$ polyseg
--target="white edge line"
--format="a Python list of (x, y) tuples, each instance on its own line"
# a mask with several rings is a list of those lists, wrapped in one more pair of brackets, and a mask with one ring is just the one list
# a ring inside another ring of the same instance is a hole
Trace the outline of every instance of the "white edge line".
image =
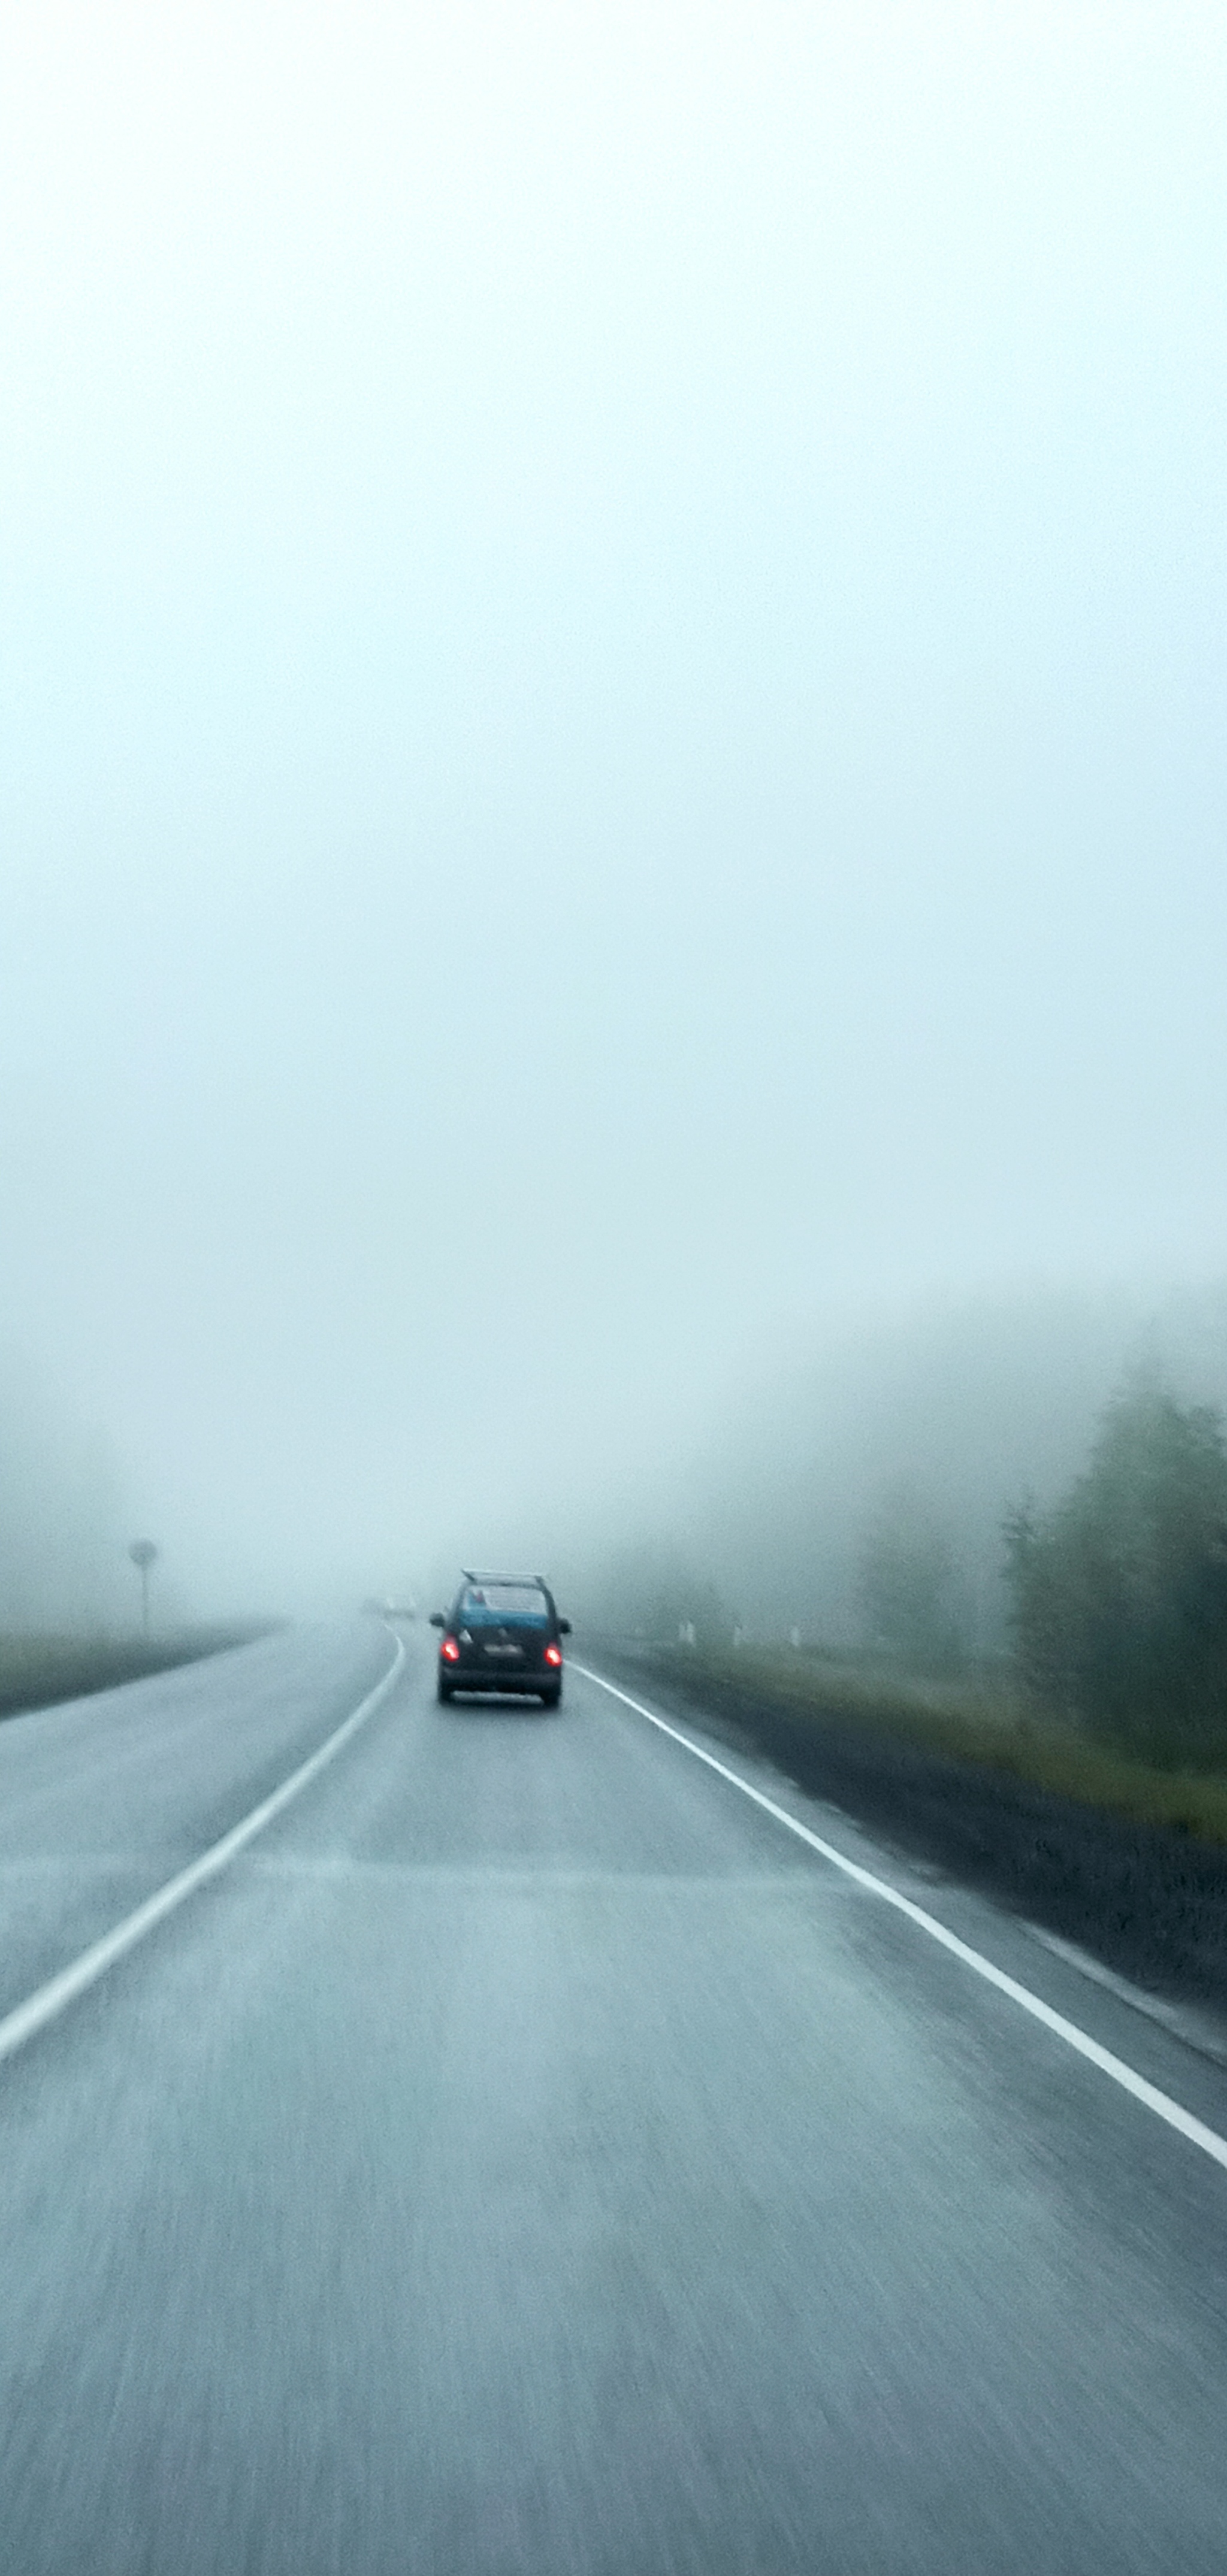
[(67, 1966), (0, 2020), (0, 2064), (12, 2056), (34, 2035), (46, 2027), (204, 1883), (214, 1876), (332, 1761), (391, 1690), (405, 1660), (405, 1642), (397, 1636), (394, 1658), (385, 1675), (315, 1752), (230, 1830)]
[(673, 1725), (591, 1669), (577, 1663), (573, 1667), (684, 1748), (862, 1888), (878, 1896), (1094, 2066), (1220, 2166), (1227, 2170), (1227, 2141), (1029, 1989), (1018, 1982), (887, 1881), (853, 1861)]

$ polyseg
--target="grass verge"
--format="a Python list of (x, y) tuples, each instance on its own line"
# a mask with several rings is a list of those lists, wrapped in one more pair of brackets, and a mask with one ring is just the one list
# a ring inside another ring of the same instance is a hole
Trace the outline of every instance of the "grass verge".
[(6, 1718), (109, 1689), (127, 1682), (199, 1660), (269, 1633), (269, 1621), (188, 1627), (149, 1639), (85, 1638), (73, 1635), (0, 1633), (0, 1718)]
[(797, 1721), (852, 1723), (961, 1762), (973, 1762), (1103, 1812), (1193, 1835), (1227, 1847), (1227, 1773), (1157, 1766), (1099, 1744), (1035, 1710), (1005, 1684), (915, 1682), (806, 1658), (743, 1648), (728, 1654), (666, 1648), (657, 1650), (673, 1674), (683, 1674), (687, 1663), (711, 1686), (772, 1700)]

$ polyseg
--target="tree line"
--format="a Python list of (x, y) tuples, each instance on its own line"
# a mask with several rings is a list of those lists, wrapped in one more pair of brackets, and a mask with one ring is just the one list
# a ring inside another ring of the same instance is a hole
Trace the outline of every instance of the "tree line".
[[(997, 1660), (1007, 1644), (1015, 1673), (1044, 1711), (1154, 1762), (1227, 1763), (1227, 1437), (1217, 1409), (1177, 1397), (1156, 1367), (1134, 1366), (1101, 1410), (1084, 1465), (1050, 1504), (1020, 1499), (1003, 1518), (1006, 1630), (998, 1594), (972, 1599), (972, 1584), (940, 1509), (918, 1483), (903, 1478), (884, 1486), (851, 1544), (856, 1569), (852, 1600), (864, 1650), (911, 1673), (939, 1679), (965, 1672), (976, 1651)], [(682, 1551), (659, 1541), (625, 1551), (592, 1607), (593, 1624), (650, 1641), (692, 1644), (723, 1654), (744, 1634), (727, 1597)], [(838, 1658), (851, 1648), (845, 1645), (794, 1626), (792, 1642)], [(748, 1635), (777, 1645), (790, 1631), (783, 1629), (751, 1625)]]
[[(1048, 1709), (1149, 1760), (1206, 1762), (1227, 1755), (1227, 1445), (1221, 1415), (1210, 1406), (1181, 1402), (1154, 1370), (1134, 1370), (1102, 1411), (1086, 1467), (1047, 1510), (1026, 1499), (1011, 1508), (1004, 1523), (1005, 1567), (1015, 1659), (1024, 1681)], [(861, 1588), (867, 1631), (883, 1648), (935, 1670), (958, 1662), (961, 1642), (954, 1554), (935, 1517), (912, 1491), (900, 1487), (887, 1495), (862, 1539)]]
[(1183, 1404), (1155, 1376), (1136, 1376), (1108, 1403), (1086, 1469), (1045, 1515), (1023, 1503), (1007, 1519), (1005, 1535), (1017, 1654), (1025, 1676), (1042, 1697), (1097, 1732), (1150, 1758), (1205, 1760), (1227, 1750), (1227, 1444), (1220, 1415), (1208, 1406)]

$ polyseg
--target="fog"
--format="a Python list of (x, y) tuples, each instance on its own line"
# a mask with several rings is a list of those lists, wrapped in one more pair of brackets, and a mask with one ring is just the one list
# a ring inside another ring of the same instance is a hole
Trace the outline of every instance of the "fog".
[(192, 1611), (297, 1608), (425, 1587), (460, 1555), (590, 1566), (639, 1535), (687, 1547), (763, 1620), (846, 1615), (845, 1536), (886, 1476), (913, 1473), (946, 1499), (986, 1602), (1002, 1498), (1074, 1465), (1099, 1401), (1153, 1317), (1191, 1381), (1227, 1391), (1224, 1194), (1223, 16), (1206, 6), (565, 5), (64, 7), (50, 0), (0, 32), (0, 822), (3, 1615), (107, 1615), (136, 1530), (159, 1540), (166, 1583)]
[(791, 1633), (839, 1648), (866, 1642), (860, 1575), (865, 1538), (878, 1513), (898, 1508), (936, 1532), (951, 1558), (954, 1638), (972, 1656), (999, 1656), (1011, 1637), (1002, 1540), (1005, 1517), (1025, 1501), (1048, 1507), (1084, 1468), (1104, 1407), (1121, 1386), (1156, 1373), (1180, 1402), (1227, 1409), (1227, 1291), (1183, 1292), (1152, 1302), (1142, 1292), (1059, 1292), (1032, 1287), (1023, 1293), (934, 1298), (814, 1340), (740, 1401), (664, 1487), (626, 1519), (620, 1546), (602, 1548), (595, 1531), (562, 1556), (582, 1604), (604, 1628), (632, 1629), (671, 1592), (681, 1607), (705, 1584), (716, 1587), (725, 1624), (738, 1623), (749, 1637), (778, 1642)]

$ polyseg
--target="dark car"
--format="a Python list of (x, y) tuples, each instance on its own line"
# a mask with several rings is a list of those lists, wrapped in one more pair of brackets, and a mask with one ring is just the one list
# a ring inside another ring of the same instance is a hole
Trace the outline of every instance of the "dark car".
[(466, 1572), (451, 1612), (432, 1614), (431, 1623), (443, 1631), (439, 1646), (437, 1697), (447, 1703), (458, 1691), (533, 1694), (548, 1707), (559, 1706), (564, 1666), (560, 1638), (570, 1633), (570, 1621), (559, 1617), (553, 1598), (542, 1577)]

